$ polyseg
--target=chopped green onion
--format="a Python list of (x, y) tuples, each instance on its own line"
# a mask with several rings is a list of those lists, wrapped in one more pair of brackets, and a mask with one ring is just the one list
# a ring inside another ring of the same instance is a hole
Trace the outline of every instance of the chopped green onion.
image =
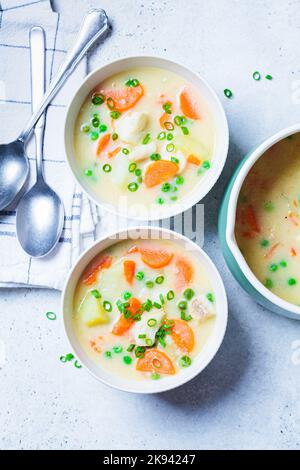
[(161, 188), (162, 192), (169, 192), (171, 188), (171, 187), (170, 183), (164, 183)]
[(206, 298), (209, 300), (207, 301), (214, 302), (214, 297), (213, 293), (208, 293), (206, 296)]
[(90, 130), (90, 126), (87, 124), (83, 124), (80, 128), (81, 132), (88, 133)]
[(175, 147), (173, 143), (169, 143), (168, 145), (167, 143), (166, 150), (169, 152), (173, 152), (175, 149)]
[(90, 134), (91, 141), (92, 140), (94, 141), (98, 139), (99, 135), (100, 134), (96, 131), (92, 131)]
[(172, 162), (178, 164), (179, 164), (179, 159), (173, 156), (172, 155), (171, 160)]
[(168, 121), (167, 120), (164, 124), (164, 127), (167, 129), (165, 130), (172, 131), (174, 130), (174, 126), (172, 122)]
[(146, 334), (139, 334), (138, 337), (140, 339), (145, 339), (146, 338)]
[(68, 361), (72, 361), (70, 360), (74, 359), (74, 355), (72, 353), (68, 353), (66, 356), (66, 360)]
[(137, 358), (141, 358), (144, 357), (145, 352), (145, 348), (141, 346), (137, 346), (139, 347), (136, 347), (135, 351), (135, 355)]
[(256, 81), (259, 81), (261, 78), (261, 74), (257, 71), (255, 71), (252, 76), (254, 77), (252, 78)]
[(147, 346), (150, 347), (153, 345), (153, 341), (149, 338), (145, 338), (147, 339), (145, 341)]
[(157, 302), (153, 302), (153, 306), (158, 309), (161, 309), (162, 308), (161, 304), (160, 304)]
[(102, 168), (104, 172), (108, 173), (112, 171), (112, 168), (110, 164), (104, 164)]
[(271, 272), (274, 272), (278, 270), (278, 265), (274, 263), (272, 264), (271, 264), (269, 268)]
[(86, 169), (84, 173), (86, 176), (92, 176), (93, 175), (93, 171), (90, 169)]
[(132, 352), (134, 349), (135, 348), (135, 344), (133, 342), (132, 345), (131, 343), (127, 349), (128, 352)]
[(270, 80), (274, 79), (273, 78), (270, 74), (267, 74), (265, 77), (265, 79)]
[(160, 379), (160, 374), (156, 372), (155, 372), (151, 374), (151, 378), (154, 380), (156, 380)]
[(264, 204), (263, 208), (264, 206), (264, 208), (267, 212), (271, 212), (274, 208), (274, 203), (273, 205), (272, 201), (268, 201)]
[(100, 133), (101, 132), (105, 132), (107, 129), (107, 125), (105, 124), (101, 124), (99, 128)]
[(188, 306), (187, 301), (183, 300), (178, 303), (178, 308), (181, 310), (186, 310)]
[(169, 301), (174, 299), (175, 295), (174, 291), (172, 290), (168, 291), (168, 292), (166, 296)]
[(168, 133), (166, 137), (168, 141), (169, 139), (169, 141), (173, 140), (174, 137), (172, 133)]
[(126, 86), (131, 87), (137, 87), (140, 83), (138, 79), (128, 79), (125, 83)]
[(113, 351), (118, 354), (119, 353), (123, 352), (123, 347), (119, 345), (120, 346), (115, 346), (113, 347)]
[(169, 102), (165, 102), (167, 103), (164, 103), (162, 107), (163, 107), (164, 111), (168, 114), (171, 114), (171, 108), (172, 104)]
[(164, 204), (164, 199), (160, 197), (157, 199), (157, 203), (161, 205)]
[(188, 301), (192, 299), (195, 294), (195, 292), (191, 289), (189, 288), (185, 290), (183, 294), (184, 296)]
[(181, 129), (184, 135), (188, 135), (189, 133), (189, 129), (187, 127), (183, 126), (182, 128), (181, 126)]
[(130, 163), (128, 167), (128, 171), (132, 173), (134, 172), (137, 166), (136, 163)]
[(161, 304), (164, 305), (165, 303), (164, 297), (162, 293), (160, 293), (159, 296)]
[(133, 295), (129, 292), (128, 291), (124, 292), (123, 296), (124, 300), (129, 300), (132, 296)]
[(269, 241), (265, 239), (261, 240), (260, 243), (261, 247), (268, 247), (269, 245)]
[(118, 119), (120, 117), (121, 113), (119, 111), (113, 110), (115, 111), (111, 111), (110, 116), (112, 119)]
[(157, 137), (158, 140), (164, 140), (166, 137), (166, 133), (163, 131), (159, 133)]
[(271, 279), (267, 278), (265, 281), (265, 287), (269, 288), (270, 290), (273, 286), (273, 281)]
[(137, 280), (143, 280), (144, 278), (144, 273), (142, 271), (138, 271), (140, 272), (137, 272), (136, 277)]
[(162, 337), (158, 337), (158, 341), (161, 345), (161, 346), (165, 348), (166, 347), (166, 343), (164, 339)]
[(190, 315), (186, 316), (186, 313), (183, 309), (181, 312), (181, 319), (185, 321), (189, 321), (192, 320), (192, 316)]
[(130, 153), (129, 149), (125, 148), (123, 148), (122, 151), (123, 154), (128, 155)]
[(182, 185), (184, 182), (184, 177), (180, 175), (178, 176), (177, 176), (176, 180), (176, 184), (178, 185)]
[(153, 288), (154, 286), (154, 285), (153, 281), (146, 281), (145, 285), (146, 285), (147, 288)]
[(151, 318), (147, 321), (147, 325), (150, 327), (154, 327), (157, 323), (157, 320), (155, 318)]
[(103, 303), (103, 305), (104, 309), (108, 312), (111, 312), (112, 310), (112, 304), (108, 301), (105, 300)]
[(112, 356), (112, 355), (111, 351), (106, 351), (105, 354), (106, 357), (111, 358)]
[(98, 299), (101, 298), (101, 295), (98, 289), (95, 289), (91, 290), (91, 295), (96, 298)]
[(99, 93), (95, 93), (92, 98), (92, 103), (95, 105), (101, 105), (105, 100), (105, 96), (103, 94)]
[(138, 187), (138, 184), (134, 182), (130, 183), (128, 186), (128, 190), (132, 192), (133, 192), (137, 191)]
[(154, 161), (157, 161), (161, 159), (161, 155), (157, 153), (154, 153), (150, 155), (150, 159)]
[(106, 103), (109, 109), (112, 110), (113, 110), (115, 105), (114, 101), (110, 96), (108, 99), (107, 97)]
[(137, 177), (141, 176), (142, 172), (142, 170), (138, 168), (138, 169), (135, 170), (135, 174)]
[(148, 300), (143, 304), (144, 311), (145, 310), (149, 312), (151, 310), (152, 306), (152, 301), (150, 299), (146, 299)]
[(74, 365), (74, 367), (78, 369), (82, 368), (82, 367), (77, 360), (75, 360)]
[(295, 278), (290, 278), (288, 281), (288, 285), (291, 286), (295, 285), (297, 282)]
[(279, 261), (281, 262), (279, 263), (281, 267), (285, 267), (284, 268), (287, 266), (287, 262), (285, 260), (281, 260), (283, 261)]
[(155, 281), (157, 284), (162, 284), (164, 281), (164, 276), (161, 275), (159, 276), (155, 279)]
[(170, 199), (172, 201), (176, 201), (178, 199), (177, 196), (171, 196)]
[(60, 361), (63, 363), (67, 362), (67, 360), (65, 356), (60, 356)]
[(50, 311), (46, 313), (46, 315), (47, 319), (53, 321), (54, 319), (55, 321), (57, 317), (55, 313), (54, 312), (50, 312)]
[(100, 121), (98, 117), (94, 117), (91, 122), (92, 122), (93, 127), (98, 128), (100, 124)]
[(118, 139), (118, 134), (117, 133), (113, 133), (112, 136), (112, 140), (114, 141)]
[(224, 93), (225, 97), (229, 98), (229, 99), (233, 97), (233, 92), (229, 89), (224, 89)]
[(125, 356), (123, 357), (123, 361), (126, 365), (130, 365), (132, 362), (132, 358), (129, 356)]
[(174, 119), (174, 123), (178, 126), (179, 126), (183, 125), (186, 121), (186, 118), (183, 116), (176, 115)]
[(143, 142), (141, 142), (145, 145), (148, 144), (151, 139), (151, 137), (150, 133), (147, 133), (143, 140)]
[(186, 356), (182, 356), (180, 360), (180, 365), (183, 367), (189, 367), (191, 365), (192, 361), (190, 357), (185, 355)]
[(206, 161), (203, 161), (202, 166), (204, 169), (209, 169), (210, 167), (211, 166), (209, 161), (208, 160), (204, 160)]

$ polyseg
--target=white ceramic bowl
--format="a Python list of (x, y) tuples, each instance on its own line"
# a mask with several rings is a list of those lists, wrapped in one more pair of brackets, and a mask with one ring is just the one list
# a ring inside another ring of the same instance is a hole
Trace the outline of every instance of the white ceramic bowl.
[[(95, 203), (116, 214), (138, 220), (156, 220), (174, 216), (188, 209), (201, 200), (210, 190), (215, 184), (221, 173), (225, 163), (228, 151), (229, 136), (227, 120), (222, 106), (218, 98), (215, 93), (210, 87), (201, 77), (184, 66), (169, 60), (160, 57), (140, 56), (135, 57), (128, 57), (115, 61), (97, 69), (87, 76), (77, 91), (68, 108), (65, 125), (65, 146), (68, 163), (76, 179), (83, 190)], [(140, 66), (151, 66), (163, 68), (178, 74), (198, 88), (201, 94), (208, 104), (214, 119), (216, 130), (216, 141), (211, 168), (203, 177), (192, 191), (181, 199), (178, 204), (163, 206), (156, 206), (153, 211), (144, 210), (140, 207), (136, 210), (124, 207), (116, 207), (103, 203), (82, 178), (74, 155), (74, 144), (73, 140), (74, 132), (74, 127), (78, 113), (88, 94), (100, 83), (107, 78), (121, 71)]]
[[(62, 308), (66, 333), (76, 356), (88, 371), (105, 384), (124, 391), (139, 393), (157, 393), (172, 389), (190, 380), (202, 371), (211, 361), (221, 345), (225, 333), (227, 322), (227, 299), (225, 289), (221, 278), (215, 266), (202, 249), (185, 237), (175, 232), (163, 228), (141, 226), (143, 227), (135, 227), (113, 234), (98, 241), (82, 254), (73, 268), (66, 282), (62, 298)], [(75, 333), (72, 319), (73, 307), (73, 298), (75, 289), (83, 271), (91, 260), (102, 251), (123, 239), (138, 239), (136, 238), (151, 239), (165, 238), (172, 239), (183, 246), (184, 250), (195, 250), (201, 261), (205, 267), (214, 287), (216, 303), (216, 321), (213, 333), (202, 351), (194, 360), (192, 365), (174, 376), (166, 377), (159, 381), (139, 381), (129, 380), (110, 374), (92, 361), (81, 346)]]
[(260, 304), (277, 313), (291, 318), (300, 320), (300, 307), (286, 301), (274, 294), (261, 283), (254, 274), (247, 263), (238, 246), (235, 236), (235, 217), (238, 197), (244, 181), (250, 170), (258, 159), (272, 146), (281, 140), (295, 133), (300, 132), (300, 125), (298, 124), (281, 130), (267, 139), (248, 155), (245, 158), (237, 169), (225, 193), (220, 213), (219, 222), (219, 232), (223, 253), (228, 264), (231, 270), (244, 289), (250, 293)]

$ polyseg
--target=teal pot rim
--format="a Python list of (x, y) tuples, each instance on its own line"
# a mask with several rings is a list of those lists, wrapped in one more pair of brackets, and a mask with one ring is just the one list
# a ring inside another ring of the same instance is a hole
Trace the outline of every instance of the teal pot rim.
[[(281, 140), (300, 131), (300, 123), (281, 130), (267, 139), (247, 155), (238, 167), (226, 191), (220, 213), (219, 226), (220, 237), (223, 251), (229, 267), (242, 287), (255, 297), (257, 301), (272, 310), (288, 317), (300, 320), (300, 307), (293, 304), (282, 299), (273, 293), (260, 282), (251, 270), (239, 248), (235, 236), (235, 222), (237, 203), (239, 194), (244, 181), (250, 170), (254, 164), (268, 149)], [(231, 259), (224, 253), (229, 250)], [(236, 263), (235, 269), (232, 263)]]

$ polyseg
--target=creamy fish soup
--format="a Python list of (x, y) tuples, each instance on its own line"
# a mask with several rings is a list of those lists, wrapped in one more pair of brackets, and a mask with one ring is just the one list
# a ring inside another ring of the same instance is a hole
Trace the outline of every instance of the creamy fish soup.
[(75, 126), (74, 145), (77, 162), (83, 185), (88, 185), (96, 199), (102, 202), (116, 206), (122, 202), (128, 208), (138, 203), (147, 207), (152, 206), (174, 204), (195, 187), (210, 169), (215, 140), (215, 128), (210, 110), (197, 89), (180, 76), (164, 69), (147, 67), (142, 67), (125, 71), (109, 78), (102, 83), (88, 96), (79, 113)]
[(235, 233), (238, 244), (249, 266), (258, 279), (275, 294), (283, 299), (296, 305), (300, 305), (300, 165), (300, 134), (298, 133), (281, 141), (269, 149), (255, 164), (246, 178), (240, 193), (237, 210), (237, 216)]
[(140, 240), (136, 242), (128, 241), (120, 242), (94, 258), (82, 275), (75, 291), (73, 319), (76, 333), (82, 347), (97, 365), (109, 372), (128, 379), (139, 380), (158, 380), (177, 374), (191, 366), (196, 356), (200, 354), (213, 331), (215, 322), (215, 298), (211, 282), (198, 256), (193, 252), (185, 252), (176, 242), (167, 240)]

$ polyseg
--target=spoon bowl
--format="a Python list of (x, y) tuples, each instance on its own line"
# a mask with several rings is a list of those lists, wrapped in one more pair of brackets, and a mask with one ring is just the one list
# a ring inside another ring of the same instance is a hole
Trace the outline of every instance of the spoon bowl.
[(50, 253), (59, 240), (62, 231), (64, 220), (64, 210), (63, 205), (58, 195), (42, 180), (38, 180), (35, 184), (25, 195), (20, 202), (17, 211), (17, 222), (16, 227), (18, 239), (24, 251), (33, 257), (43, 257)]
[(2, 210), (8, 206), (15, 199), (17, 194), (20, 192), (28, 178), (29, 170), (29, 162), (24, 150), (24, 144), (21, 140), (17, 140), (10, 143), (0, 145), (0, 210)]

